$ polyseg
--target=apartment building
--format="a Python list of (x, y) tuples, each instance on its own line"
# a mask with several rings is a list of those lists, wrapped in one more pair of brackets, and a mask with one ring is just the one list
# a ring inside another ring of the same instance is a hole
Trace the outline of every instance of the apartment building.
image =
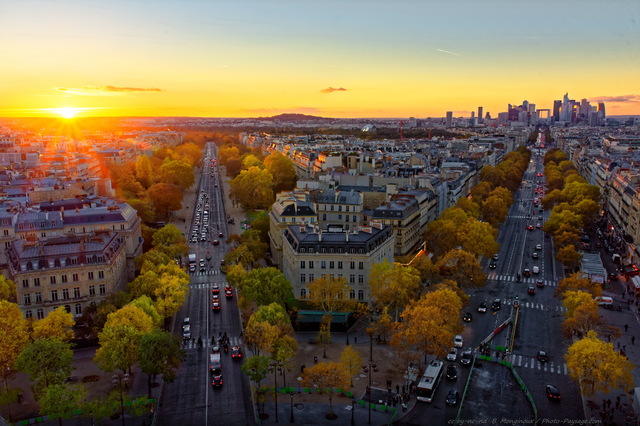
[(115, 232), (101, 232), (94, 235), (52, 237), (45, 240), (28, 240), (18, 239), (10, 243), (7, 252), (9, 278), (15, 282), (16, 286), (18, 306), (27, 318), (42, 319), (51, 311), (61, 306), (76, 316), (80, 316), (91, 303), (98, 303), (111, 293), (126, 288), (126, 238)]
[(317, 216), (314, 208), (314, 204), (308, 200), (308, 193), (305, 191), (294, 191), (277, 194), (277, 200), (272, 206), (269, 216), (270, 223), (269, 234), (271, 257), (272, 263), (279, 267), (282, 263), (282, 235), (287, 226), (296, 225), (306, 226), (306, 224), (310, 224), (315, 225), (317, 221)]
[(356, 226), (363, 224), (363, 193), (352, 190), (347, 192), (330, 190), (326, 191), (318, 192), (312, 194), (312, 198), (316, 205), (319, 226), (324, 229), (334, 228), (341, 231), (353, 229)]
[(373, 224), (373, 226), (363, 226), (348, 232), (327, 232), (313, 226), (288, 226), (283, 233), (283, 251), (282, 272), (293, 286), (294, 296), (298, 299), (305, 300), (309, 298), (308, 284), (324, 276), (336, 278), (344, 277), (350, 287), (350, 299), (368, 303), (372, 300), (369, 282), (370, 273), (374, 264), (386, 261), (393, 263), (394, 259), (393, 248), (394, 236), (391, 228)]

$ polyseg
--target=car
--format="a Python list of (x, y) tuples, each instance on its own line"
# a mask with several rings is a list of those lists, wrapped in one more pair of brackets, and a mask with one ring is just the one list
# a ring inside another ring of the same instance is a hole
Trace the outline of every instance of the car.
[(233, 296), (233, 291), (229, 289), (225, 290), (225, 296), (227, 299), (231, 299)]
[(527, 293), (530, 295), (535, 295), (536, 293), (536, 288), (532, 286), (529, 286), (527, 290)]
[(202, 271), (206, 271), (206, 269), (205, 265), (200, 265), (199, 270), (199, 271), (204, 272)]
[(548, 356), (546, 352), (541, 350), (537, 352), (537, 358), (539, 362), (547, 362), (548, 360)]
[(496, 299), (492, 302), (491, 307), (493, 311), (497, 311), (501, 309), (501, 303), (500, 299)]
[(186, 324), (188, 325), (183, 325), (182, 337), (186, 340), (191, 339), (191, 332), (190, 325)]
[(232, 290), (232, 286), (228, 283), (225, 283), (224, 289), (227, 290)]
[(453, 347), (454, 348), (451, 348), (446, 357), (447, 360), (450, 361), (456, 361), (457, 357), (457, 348)]
[(543, 220), (543, 217), (542, 216), (538, 216), (538, 220)]
[(489, 265), (490, 270), (491, 269), (495, 269), (497, 266), (497, 264), (493, 261), (491, 261)]
[(548, 398), (552, 400), (557, 400), (561, 399), (561, 395), (559, 389), (553, 385), (547, 384), (545, 388), (546, 392)]
[(538, 253), (537, 252), (533, 252), (532, 254), (532, 258), (534, 259), (538, 259), (539, 257)]
[(463, 321), (466, 322), (471, 322), (473, 317), (471, 313), (470, 312), (466, 312), (463, 316)]
[(192, 236), (191, 238), (191, 242), (193, 243), (197, 243), (198, 241), (198, 240), (197, 236)]
[(189, 267), (189, 271), (191, 272), (195, 272), (196, 269), (195, 264), (190, 264)]
[(214, 375), (212, 379), (212, 386), (215, 387), (220, 387), (223, 385), (223, 381), (222, 374), (218, 374), (220, 375)]
[(484, 302), (483, 302), (478, 306), (477, 311), (481, 313), (486, 313), (487, 311), (487, 304)]
[(498, 260), (499, 256), (497, 253), (493, 255), (493, 260)]
[(448, 392), (445, 402), (449, 406), (454, 406), (458, 404), (459, 400), (459, 393), (457, 390), (453, 389)]
[(617, 274), (616, 274), (612, 272), (608, 274), (609, 281), (610, 280), (617, 280), (618, 278)]
[(523, 276), (525, 277), (529, 277), (531, 274), (530, 270), (527, 268), (526, 267), (523, 271)]
[(212, 310), (216, 311), (220, 311), (221, 310), (221, 306), (219, 302), (213, 302), (212, 305)]
[(212, 256), (211, 255), (210, 251), (208, 251), (206, 257), (207, 260), (210, 260)]
[(212, 289), (212, 294), (218, 294), (220, 291), (219, 285), (217, 284), (213, 284)]
[(534, 227), (531, 225), (529, 225), (525, 228), (530, 231), (534, 230)]
[(220, 354), (220, 347), (216, 345), (212, 346), (212, 352), (210, 353), (215, 354)]
[(225, 235), (221, 232), (219, 232), (218, 235), (219, 238), (223, 238), (224, 236)]
[(536, 228), (540, 229), (541, 227), (541, 223), (537, 223), (536, 226)]
[(473, 356), (471, 349), (463, 352), (460, 359), (460, 363), (463, 365), (468, 365), (471, 363)]
[(542, 250), (542, 246), (541, 244), (537, 244), (535, 248), (537, 249), (535, 250)]
[(219, 294), (215, 293), (216, 294), (212, 294), (212, 302), (219, 302), (220, 298), (219, 300)]
[(459, 348), (461, 348), (463, 345), (463, 337), (460, 335), (456, 335), (453, 340), (454, 342), (454, 347)]
[(533, 266), (532, 271), (535, 274), (539, 274), (540, 270), (541, 269), (537, 266)]
[(537, 279), (536, 282), (536, 286), (539, 287), (544, 287), (544, 281), (540, 279)]
[(213, 245), (218, 245), (219, 243), (220, 242), (216, 239), (214, 240), (213, 241)]
[(457, 369), (454, 364), (450, 364), (447, 366), (446, 373), (446, 377), (448, 380), (452, 380), (452, 381), (457, 379)]
[(237, 346), (233, 346), (231, 350), (231, 357), (235, 359), (241, 359), (243, 355), (241, 349)]
[(202, 242), (206, 241), (206, 235), (207, 234), (203, 233), (200, 238), (201, 243)]

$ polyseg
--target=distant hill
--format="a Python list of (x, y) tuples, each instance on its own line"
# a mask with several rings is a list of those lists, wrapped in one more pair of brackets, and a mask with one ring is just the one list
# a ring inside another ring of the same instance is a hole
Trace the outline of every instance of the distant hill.
[(294, 113), (287, 113), (269, 117), (265, 118), (276, 121), (290, 121), (288, 122), (295, 121), (311, 121), (332, 120), (329, 118), (327, 118), (309, 115)]

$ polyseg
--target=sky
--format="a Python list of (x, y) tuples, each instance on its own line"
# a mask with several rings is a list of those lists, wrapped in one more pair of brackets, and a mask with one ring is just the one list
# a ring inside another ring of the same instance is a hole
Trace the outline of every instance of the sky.
[(510, 104), (521, 105), (524, 99), (540, 108), (549, 108), (567, 92), (572, 100), (605, 101), (607, 115), (640, 114), (640, 0), (392, 0), (179, 0), (0, 0), (0, 117), (23, 116), (163, 116), (256, 117), (295, 113), (341, 118), (440, 117), (453, 110), (454, 116), (467, 117), (480, 106), (494, 118)]

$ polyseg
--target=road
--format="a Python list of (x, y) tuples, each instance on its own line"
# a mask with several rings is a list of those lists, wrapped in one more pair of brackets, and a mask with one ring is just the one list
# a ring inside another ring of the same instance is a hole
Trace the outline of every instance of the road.
[[(495, 330), (510, 317), (516, 322), (515, 333), (512, 325), (508, 325), (489, 342), (492, 348), (491, 355), (495, 357), (497, 350), (510, 347), (513, 336), (512, 353), (507, 358), (528, 389), (541, 419), (584, 419), (579, 388), (569, 377), (564, 358), (567, 348), (572, 342), (560, 333), (565, 310), (555, 292), (557, 283), (562, 277), (562, 268), (556, 265), (552, 239), (546, 238), (540, 228), (549, 214), (533, 204), (534, 200), (545, 197), (537, 188), (544, 188), (538, 182), (544, 182), (542, 158), (534, 149), (531, 163), (525, 174), (522, 185), (516, 193), (506, 221), (501, 225), (498, 241), (502, 245), (493, 269), (487, 260), (487, 282), (484, 287), (471, 291), (468, 308), (474, 319), (466, 325), (463, 334), (465, 348), (475, 349)], [(457, 360), (458, 377), (456, 381), (442, 380), (432, 403), (420, 403), (398, 423), (404, 425), (423, 425), (425, 418), (430, 418), (430, 424), (447, 424), (459, 415), (462, 420), (478, 422), (500, 423), (517, 420), (526, 421), (534, 418), (533, 409), (511, 370), (503, 365), (476, 357), (473, 369), (461, 366)], [(462, 406), (449, 407), (444, 403), (449, 389), (456, 389), (463, 395), (468, 380), (469, 384)], [(562, 401), (550, 401), (545, 392), (546, 383), (560, 388)], [(541, 350), (547, 351), (549, 362), (539, 362), (536, 354)], [(493, 311), (490, 304), (497, 299), (501, 301), (501, 309)], [(476, 310), (482, 301), (489, 307), (485, 314)], [(526, 268), (530, 271), (530, 277), (521, 276)], [(534, 265), (541, 269), (538, 274), (534, 274)], [(528, 294), (529, 287), (536, 293)], [(519, 307), (514, 308), (516, 297)]]
[[(159, 418), (159, 425), (247, 425), (255, 424), (251, 402), (249, 382), (240, 370), (241, 361), (231, 359), (230, 353), (222, 353), (223, 386), (219, 388), (212, 387), (209, 366), (212, 339), (226, 332), (230, 340), (230, 346), (242, 346), (240, 317), (235, 294), (228, 300), (224, 295), (225, 277), (220, 270), (220, 263), (228, 249), (226, 242), (227, 234), (227, 218), (225, 211), (218, 167), (210, 161), (215, 158), (214, 144), (207, 143), (198, 193), (193, 210), (190, 234), (186, 236), (190, 242), (190, 253), (195, 253), (198, 260), (196, 271), (191, 273), (190, 291), (186, 303), (176, 317), (174, 332), (181, 336), (184, 317), (190, 318), (192, 340), (184, 341), (186, 358), (177, 375), (175, 382), (164, 386)], [(220, 288), (220, 311), (212, 311), (212, 287), (216, 283)], [(206, 241), (199, 241), (203, 231), (206, 235)], [(209, 211), (206, 223), (204, 217), (204, 210)], [(199, 337), (203, 342), (202, 348), (198, 346)], [(199, 268), (201, 258), (206, 266)], [(191, 234), (197, 235), (196, 241), (192, 241)], [(203, 228), (208, 222), (208, 230)]]

